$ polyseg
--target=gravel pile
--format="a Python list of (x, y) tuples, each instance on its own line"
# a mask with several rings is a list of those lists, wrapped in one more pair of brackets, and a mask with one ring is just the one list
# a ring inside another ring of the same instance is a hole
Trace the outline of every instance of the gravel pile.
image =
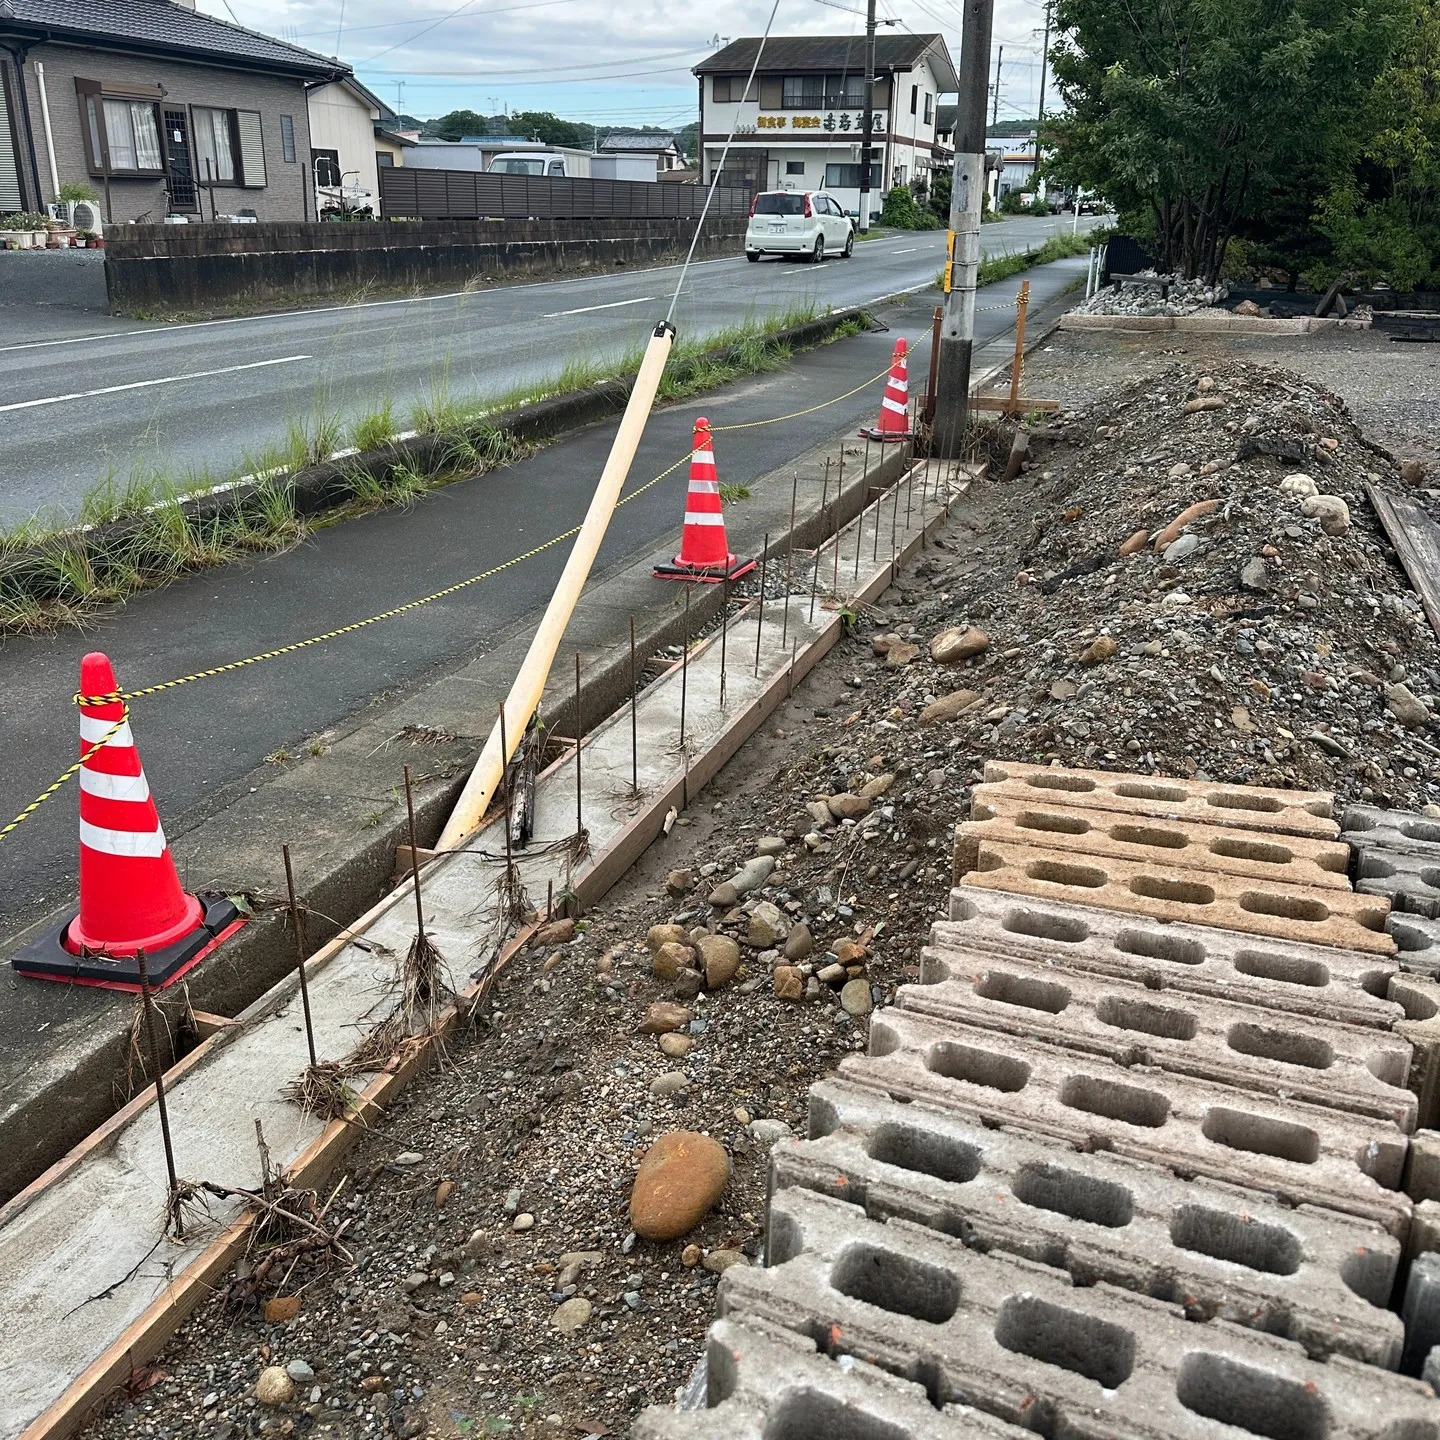
[(1151, 270), (1137, 273), (1165, 283), (1164, 296), (1158, 285), (1125, 282), (1109, 285), (1075, 308), (1077, 313), (1090, 314), (1139, 316), (1180, 316), (1191, 315), (1220, 302), (1227, 295), (1227, 287), (1222, 283), (1213, 287), (1200, 280), (1188, 280), (1172, 275), (1161, 275)]
[(476, 1024), (357, 1143), (331, 1217), (344, 1220), (354, 1265), (302, 1264), (257, 1306), (231, 1308), (217, 1295), (91, 1429), (103, 1437), (579, 1435), (623, 1434), (640, 1408), (669, 1401), (694, 1368), (722, 1270), (761, 1257), (768, 1147), (804, 1127), (807, 1086), (866, 1043), (870, 1011), (917, 974), (920, 947), (949, 887), (951, 835), (986, 759), (1002, 757), (1311, 788), (1409, 809), (1440, 801), (1430, 715), (1440, 686), (1440, 651), (1362, 496), (1363, 479), (1399, 484), (1329, 393), (1276, 370), (1223, 362), (1199, 372), (1178, 365), (1049, 426), (1016, 482), (976, 484), (948, 527), (594, 913), (546, 931), (508, 968)]

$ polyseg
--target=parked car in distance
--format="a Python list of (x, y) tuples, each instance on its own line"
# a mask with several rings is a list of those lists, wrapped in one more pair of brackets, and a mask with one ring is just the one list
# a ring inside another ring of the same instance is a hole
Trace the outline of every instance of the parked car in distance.
[(498, 173), (559, 178), (568, 178), (566, 159), (563, 155), (553, 152), (538, 151), (534, 152), (508, 152), (495, 155), (489, 167), (490, 173)]
[(745, 241), (746, 256), (749, 261), (758, 262), (762, 254), (801, 256), (814, 263), (822, 262), (830, 254), (852, 255), (854, 246), (854, 224), (831, 195), (818, 191), (771, 191), (758, 194), (752, 203)]

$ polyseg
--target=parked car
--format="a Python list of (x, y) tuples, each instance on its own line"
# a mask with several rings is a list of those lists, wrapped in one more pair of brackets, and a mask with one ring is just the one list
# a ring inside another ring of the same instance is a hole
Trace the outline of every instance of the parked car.
[(757, 263), (762, 254), (801, 256), (814, 263), (822, 262), (828, 254), (853, 255), (855, 226), (832, 195), (818, 191), (774, 191), (759, 193), (752, 203), (745, 244), (747, 260)]

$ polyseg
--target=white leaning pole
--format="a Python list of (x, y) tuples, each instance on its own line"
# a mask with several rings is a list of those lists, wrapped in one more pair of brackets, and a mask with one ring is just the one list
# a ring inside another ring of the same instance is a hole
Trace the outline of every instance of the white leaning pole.
[(661, 321), (652, 334), (608, 458), (584, 520), (557, 585), (504, 704), (505, 744), (503, 748), (498, 717), (436, 846), (442, 851), (456, 848), (478, 829), (500, 784), (505, 769), (539, 703), (560, 642), (586, 582), (631, 467), (675, 337), (675, 328), (667, 321)]

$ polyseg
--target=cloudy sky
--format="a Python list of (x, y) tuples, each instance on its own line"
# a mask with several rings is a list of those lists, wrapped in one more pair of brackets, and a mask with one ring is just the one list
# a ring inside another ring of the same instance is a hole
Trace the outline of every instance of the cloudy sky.
[[(722, 0), (706, 6), (649, 0), (416, 0), (404, 6), (388, 0), (198, 0), (201, 9), (323, 53), (340, 55), (381, 98), (410, 114), (430, 118), (463, 107), (481, 112), (548, 110), (565, 118), (610, 123), (684, 124), (696, 118), (697, 88), (689, 70), (721, 40), (762, 33), (772, 0)], [(995, 0), (995, 42), (1004, 44), (1000, 105), (1002, 119), (1036, 113), (1043, 0)], [(773, 34), (849, 34), (862, 32), (864, 0), (781, 0)], [(944, 34), (954, 60), (959, 62), (961, 18), (959, 0), (880, 0), (880, 14), (900, 21), (894, 30)]]

